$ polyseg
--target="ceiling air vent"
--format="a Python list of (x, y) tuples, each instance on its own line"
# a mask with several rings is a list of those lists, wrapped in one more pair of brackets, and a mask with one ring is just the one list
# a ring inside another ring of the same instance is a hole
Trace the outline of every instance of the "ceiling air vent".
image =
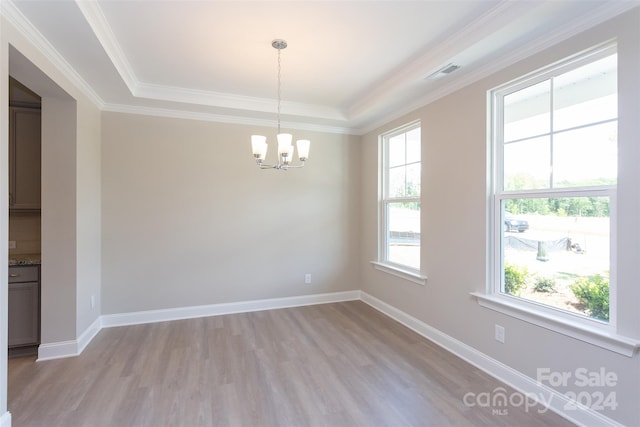
[(452, 63), (450, 63), (445, 66), (434, 72), (426, 77), (424, 78), (427, 79), (437, 79), (445, 76), (455, 71), (461, 67)]

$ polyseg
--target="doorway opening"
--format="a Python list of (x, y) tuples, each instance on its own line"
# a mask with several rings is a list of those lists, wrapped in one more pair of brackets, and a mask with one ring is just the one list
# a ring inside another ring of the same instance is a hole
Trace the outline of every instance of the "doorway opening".
[(9, 145), (8, 149), (9, 177), (9, 232), (8, 323), (8, 358), (37, 354), (40, 342), (41, 320), (41, 276), (40, 272), (41, 258), (41, 97), (14, 78), (9, 77)]

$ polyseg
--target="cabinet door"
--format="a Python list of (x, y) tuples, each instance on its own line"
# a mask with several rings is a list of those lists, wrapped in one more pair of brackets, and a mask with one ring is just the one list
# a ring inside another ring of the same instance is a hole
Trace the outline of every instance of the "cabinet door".
[(41, 114), (39, 109), (12, 107), (10, 111), (9, 172), (9, 199), (10, 209), (36, 210), (40, 209), (41, 185)]
[(8, 343), (9, 347), (28, 345), (37, 345), (39, 341), (39, 286), (38, 282), (28, 282), (24, 283), (10, 283), (8, 290)]

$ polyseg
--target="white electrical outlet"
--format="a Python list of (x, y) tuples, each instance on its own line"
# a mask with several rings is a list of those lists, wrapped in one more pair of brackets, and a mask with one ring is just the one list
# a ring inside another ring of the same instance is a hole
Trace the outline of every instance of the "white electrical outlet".
[(92, 295), (90, 298), (90, 303), (91, 309), (94, 309), (95, 307), (95, 296)]
[(311, 284), (311, 275), (312, 274), (309, 273), (305, 274), (305, 284)]
[(16, 246), (16, 241), (9, 241), (9, 244), (8, 249), (16, 249), (17, 245)]
[(505, 341), (505, 328), (502, 326), (496, 324), (495, 327), (495, 339), (499, 342), (504, 343)]

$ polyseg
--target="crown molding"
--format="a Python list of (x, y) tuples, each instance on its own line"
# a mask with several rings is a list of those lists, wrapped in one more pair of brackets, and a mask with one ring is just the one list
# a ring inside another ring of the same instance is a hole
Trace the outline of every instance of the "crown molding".
[[(272, 99), (246, 96), (218, 92), (197, 90), (177, 87), (166, 86), (144, 83), (139, 83), (137, 93), (137, 97), (166, 101), (170, 101), (225, 108), (258, 112), (275, 113), (276, 100)], [(344, 115), (340, 110), (319, 105), (282, 101), (281, 106), (282, 114), (295, 116), (342, 121), (346, 119)]]
[[(222, 123), (275, 128), (275, 119), (262, 119), (258, 118), (199, 112), (195, 112), (183, 110), (163, 108), (134, 106), (121, 104), (105, 104), (101, 111), (171, 118), (205, 121)], [(281, 121), (281, 127), (285, 129), (290, 129), (337, 134), (355, 135), (354, 129), (347, 127), (334, 126), (303, 122)]]
[[(570, 22), (565, 26), (536, 39), (524, 46), (476, 69), (463, 73), (401, 108), (377, 114), (377, 118), (357, 127), (347, 125), (361, 118), (386, 96), (404, 82), (421, 78), (447, 61), (457, 52), (467, 47), (481, 36), (491, 32), (497, 25), (533, 6), (520, 2), (504, 1), (500, 3), (445, 40), (435, 48), (383, 82), (379, 82), (377, 87), (343, 110), (304, 103), (282, 102), (282, 110), (284, 114), (310, 119), (326, 119), (345, 123), (345, 126), (324, 125), (307, 122), (283, 122), (283, 127), (294, 129), (341, 134), (362, 135), (369, 132), (511, 65), (603, 22), (638, 6), (638, 2), (611, 1)], [(137, 80), (98, 3), (76, 0), (78, 7), (134, 97), (194, 104), (263, 113), (273, 112), (273, 100), (269, 99), (141, 83)], [(126, 113), (270, 127), (274, 125), (272, 120), (228, 114), (201, 113), (178, 109), (146, 107), (106, 103), (23, 14), (11, 0), (1, 0), (0, 5), (0, 14), (96, 106), (102, 110)]]
[(594, 27), (621, 14), (639, 6), (636, 2), (611, 1), (570, 22), (564, 27), (548, 33), (515, 50), (477, 68), (472, 71), (457, 76), (437, 89), (430, 92), (399, 109), (394, 110), (394, 114), (385, 115), (383, 119), (376, 120), (363, 127), (354, 129), (355, 134), (362, 135), (370, 132), (425, 106), (516, 63)]
[(11, 0), (2, 0), (0, 3), (0, 14), (30, 43), (50, 62), (98, 108), (102, 108), (105, 104), (102, 99), (93, 89), (75, 70), (53, 46), (22, 13)]
[(363, 115), (391, 93), (408, 82), (419, 81), (438, 69), (451, 62), (453, 57), (488, 35), (510, 22), (518, 16), (525, 14), (538, 4), (534, 2), (523, 2), (503, 1), (489, 10), (426, 52), (418, 58), (381, 82), (377, 84), (375, 88), (349, 105), (347, 109), (347, 117), (351, 119)]
[[(152, 84), (140, 81), (136, 76), (131, 65), (110, 26), (98, 2), (91, 2), (80, 0), (76, 0), (77, 5), (132, 95), (135, 97), (227, 108), (261, 112), (273, 112), (274, 100), (232, 94)], [(340, 110), (323, 106), (290, 102), (282, 102), (283, 113), (305, 117), (335, 120), (345, 120), (345, 116)]]
[[(199, 113), (183, 110), (106, 103), (23, 14), (10, 0), (2, 0), (0, 4), (0, 14), (32, 45), (85, 95), (101, 110), (155, 116), (271, 127), (274, 122), (270, 120), (230, 115), (206, 113)], [(146, 84), (134, 84), (139, 95), (146, 98), (228, 108), (233, 108), (258, 112), (273, 112), (275, 102), (269, 99), (193, 90)], [(344, 114), (338, 110), (316, 105), (288, 102), (282, 102), (282, 113), (311, 118), (320, 118), (341, 121), (345, 120)], [(346, 127), (282, 121), (282, 127), (293, 129), (342, 134), (353, 134), (353, 129)], [(104, 18), (98, 6), (88, 6), (91, 2), (77, 1), (85, 17), (90, 16), (92, 20), (97, 21)], [(120, 64), (125, 70), (129, 68), (127, 64)], [(128, 86), (132, 83), (123, 77)], [(114, 60), (110, 54), (110, 60)], [(96, 31), (93, 24), (92, 29)]]
[(139, 82), (135, 74), (107, 20), (98, 2), (82, 0), (75, 0), (76, 5), (81, 12), (116, 69), (132, 95), (136, 96), (138, 88)]

